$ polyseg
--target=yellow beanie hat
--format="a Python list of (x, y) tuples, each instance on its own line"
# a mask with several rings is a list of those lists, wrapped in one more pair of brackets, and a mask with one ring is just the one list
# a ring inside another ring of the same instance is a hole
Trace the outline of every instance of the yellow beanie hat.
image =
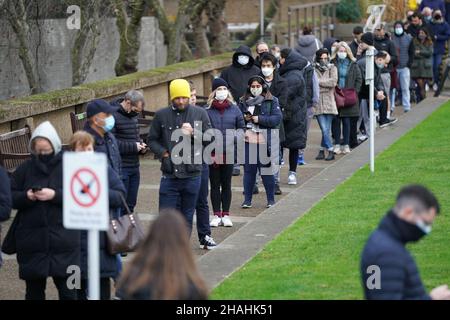
[(190, 87), (189, 82), (183, 79), (174, 79), (170, 84), (170, 89), (169, 87), (171, 101), (177, 98), (182, 97), (190, 98)]

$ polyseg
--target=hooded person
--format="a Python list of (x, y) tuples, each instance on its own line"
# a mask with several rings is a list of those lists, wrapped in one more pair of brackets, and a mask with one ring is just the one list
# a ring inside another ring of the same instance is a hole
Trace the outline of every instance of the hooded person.
[(288, 91), (288, 97), (286, 106), (284, 109), (283, 116), (285, 139), (282, 146), (289, 149), (289, 169), (288, 184), (297, 185), (296, 171), (298, 163), (298, 151), (306, 147), (307, 135), (307, 115), (306, 88), (305, 81), (301, 71), (307, 66), (308, 62), (303, 58), (294, 50), (287, 48), (281, 51), (280, 68), (279, 73), (287, 81)]
[(440, 67), (442, 63), (443, 57), (445, 56), (447, 44), (450, 37), (450, 26), (445, 20), (444, 16), (440, 10), (435, 10), (433, 13), (433, 18), (430, 26), (433, 32), (434, 36), (433, 62), (433, 78), (435, 84), (433, 87), (436, 92), (440, 82)]
[(303, 27), (303, 34), (299, 37), (298, 44), (295, 48), (296, 51), (304, 57), (311, 63), (315, 62), (314, 61), (316, 51), (324, 47), (320, 40), (315, 37), (312, 33), (311, 28), (307, 27)]
[(228, 83), (231, 92), (234, 100), (237, 101), (244, 95), (247, 89), (247, 83), (249, 78), (255, 75), (259, 75), (261, 71), (260, 68), (255, 65), (255, 60), (252, 56), (251, 50), (248, 46), (242, 45), (236, 49), (232, 59), (232, 65), (222, 71), (220, 77)]
[(26, 300), (45, 300), (45, 285), (48, 277), (52, 277), (57, 288), (60, 300), (76, 300), (76, 290), (67, 288), (67, 270), (69, 266), (80, 265), (80, 231), (65, 229), (62, 223), (63, 187), (61, 141), (55, 129), (50, 122), (46, 121), (37, 127), (33, 133), (30, 143), (31, 159), (20, 165), (12, 175), (11, 184), (13, 208), (18, 210), (15, 218), (17, 225), (13, 236), (16, 243), (17, 259), (19, 266), (19, 278), (26, 281)]

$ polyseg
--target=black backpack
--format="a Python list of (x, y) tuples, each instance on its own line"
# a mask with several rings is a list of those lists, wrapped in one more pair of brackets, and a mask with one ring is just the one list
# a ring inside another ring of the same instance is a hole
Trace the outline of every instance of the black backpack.
[(305, 67), (301, 70), (303, 77), (305, 81), (306, 91), (306, 97), (307, 107), (312, 106), (313, 100), (313, 93), (314, 95), (313, 88), (313, 78), (315, 70), (313, 64), (310, 63)]

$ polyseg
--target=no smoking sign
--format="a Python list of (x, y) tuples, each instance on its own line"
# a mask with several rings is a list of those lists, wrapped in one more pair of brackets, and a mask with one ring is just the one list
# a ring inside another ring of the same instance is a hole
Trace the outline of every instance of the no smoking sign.
[(107, 169), (108, 165), (106, 155), (101, 153), (95, 153), (91, 154), (67, 152), (63, 156), (63, 183), (63, 221), (65, 228), (69, 229), (88, 230), (107, 230), (109, 221), (109, 211)]

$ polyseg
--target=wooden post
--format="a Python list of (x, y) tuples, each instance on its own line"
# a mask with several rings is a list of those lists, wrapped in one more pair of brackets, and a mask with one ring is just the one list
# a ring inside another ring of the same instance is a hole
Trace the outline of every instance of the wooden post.
[(312, 12), (313, 26), (312, 24), (313, 31), (313, 35), (316, 36), (317, 36), (316, 33), (316, 23), (315, 10), (316, 12), (315, 8), (317, 8), (313, 5), (311, 8)]
[(299, 9), (294, 10), (296, 11), (296, 29), (297, 41), (298, 41), (300, 34), (300, 24), (299, 13)]
[(290, 8), (288, 8), (288, 47), (291, 47), (291, 13), (292, 13)]
[(322, 10), (323, 7), (320, 5), (318, 6), (319, 10), (319, 29), (320, 27), (319, 38), (321, 42), (323, 42), (323, 38), (322, 35), (323, 37), (322, 30), (323, 32)]

